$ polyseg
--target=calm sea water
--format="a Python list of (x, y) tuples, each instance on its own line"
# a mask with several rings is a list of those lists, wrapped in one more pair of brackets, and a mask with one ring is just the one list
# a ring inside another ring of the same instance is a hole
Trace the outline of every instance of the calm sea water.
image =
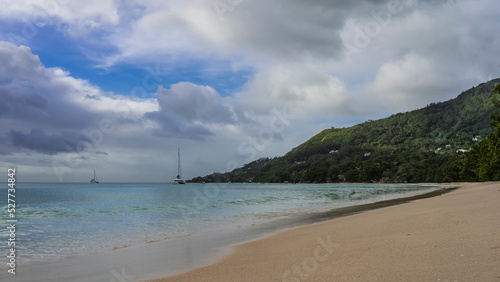
[[(361, 204), (423, 193), (436, 188), (432, 186), (404, 185), (369, 185), (325, 184), (319, 185), (293, 184), (188, 184), (184, 185), (164, 184), (125, 184), (121, 183), (87, 184), (73, 184), (61, 183), (53, 184), (17, 183), (16, 188), (16, 245), (19, 262), (44, 261), (85, 254), (100, 253), (118, 248), (209, 231), (235, 228), (265, 222), (283, 216), (330, 210), (335, 208)], [(1, 226), (8, 226), (7, 208), (4, 204)], [(7, 189), (6, 185), (0, 187), (0, 194), (7, 198)], [(2, 227), (1, 238), (7, 238), (7, 229)]]

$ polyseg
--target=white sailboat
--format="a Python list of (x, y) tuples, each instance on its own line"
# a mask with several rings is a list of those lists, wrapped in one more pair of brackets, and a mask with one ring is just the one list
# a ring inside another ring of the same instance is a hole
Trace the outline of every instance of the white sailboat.
[(177, 177), (173, 180), (173, 183), (178, 184), (186, 184), (186, 182), (183, 178), (182, 180), (181, 173), (180, 156), (180, 148), (178, 148), (178, 173)]
[(94, 170), (94, 178), (90, 180), (90, 183), (98, 184), (99, 183), (96, 177), (95, 168)]

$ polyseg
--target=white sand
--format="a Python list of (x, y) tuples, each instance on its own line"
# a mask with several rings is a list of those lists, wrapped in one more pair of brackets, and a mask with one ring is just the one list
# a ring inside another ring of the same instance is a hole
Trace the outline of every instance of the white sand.
[(219, 262), (212, 265), (193, 270), (183, 274), (153, 281), (348, 281), (500, 281), (500, 183), (486, 183), (458, 184), (461, 188), (450, 193), (439, 196), (341, 218), (277, 233), (271, 236), (234, 247), (234, 252)]

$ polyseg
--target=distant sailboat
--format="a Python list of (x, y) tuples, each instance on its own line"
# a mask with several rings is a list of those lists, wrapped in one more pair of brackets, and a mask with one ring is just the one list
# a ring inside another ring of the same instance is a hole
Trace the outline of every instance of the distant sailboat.
[(96, 177), (95, 168), (94, 171), (94, 177), (95, 178), (91, 179), (90, 183), (98, 184), (99, 183)]
[(186, 182), (186, 181), (182, 179), (181, 174), (180, 156), (180, 148), (178, 148), (178, 173), (177, 177), (173, 180), (173, 183), (178, 184), (185, 184)]

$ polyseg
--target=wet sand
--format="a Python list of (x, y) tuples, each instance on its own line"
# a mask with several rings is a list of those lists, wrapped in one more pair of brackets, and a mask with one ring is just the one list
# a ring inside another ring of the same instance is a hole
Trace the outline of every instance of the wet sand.
[[(432, 198), (404, 200), (404, 204), (390, 206), (396, 202), (371, 207), (379, 209), (373, 210), (366, 206), (351, 212), (341, 212), (342, 217), (280, 232), (265, 238), (238, 245), (232, 248), (232, 253), (216, 263), (178, 275), (151, 281), (348, 281), (500, 281), (500, 183), (484, 183), (458, 184), (459, 189)], [(324, 219), (332, 218), (332, 214), (324, 213)], [(315, 222), (322, 221), (318, 214), (314, 216)]]

